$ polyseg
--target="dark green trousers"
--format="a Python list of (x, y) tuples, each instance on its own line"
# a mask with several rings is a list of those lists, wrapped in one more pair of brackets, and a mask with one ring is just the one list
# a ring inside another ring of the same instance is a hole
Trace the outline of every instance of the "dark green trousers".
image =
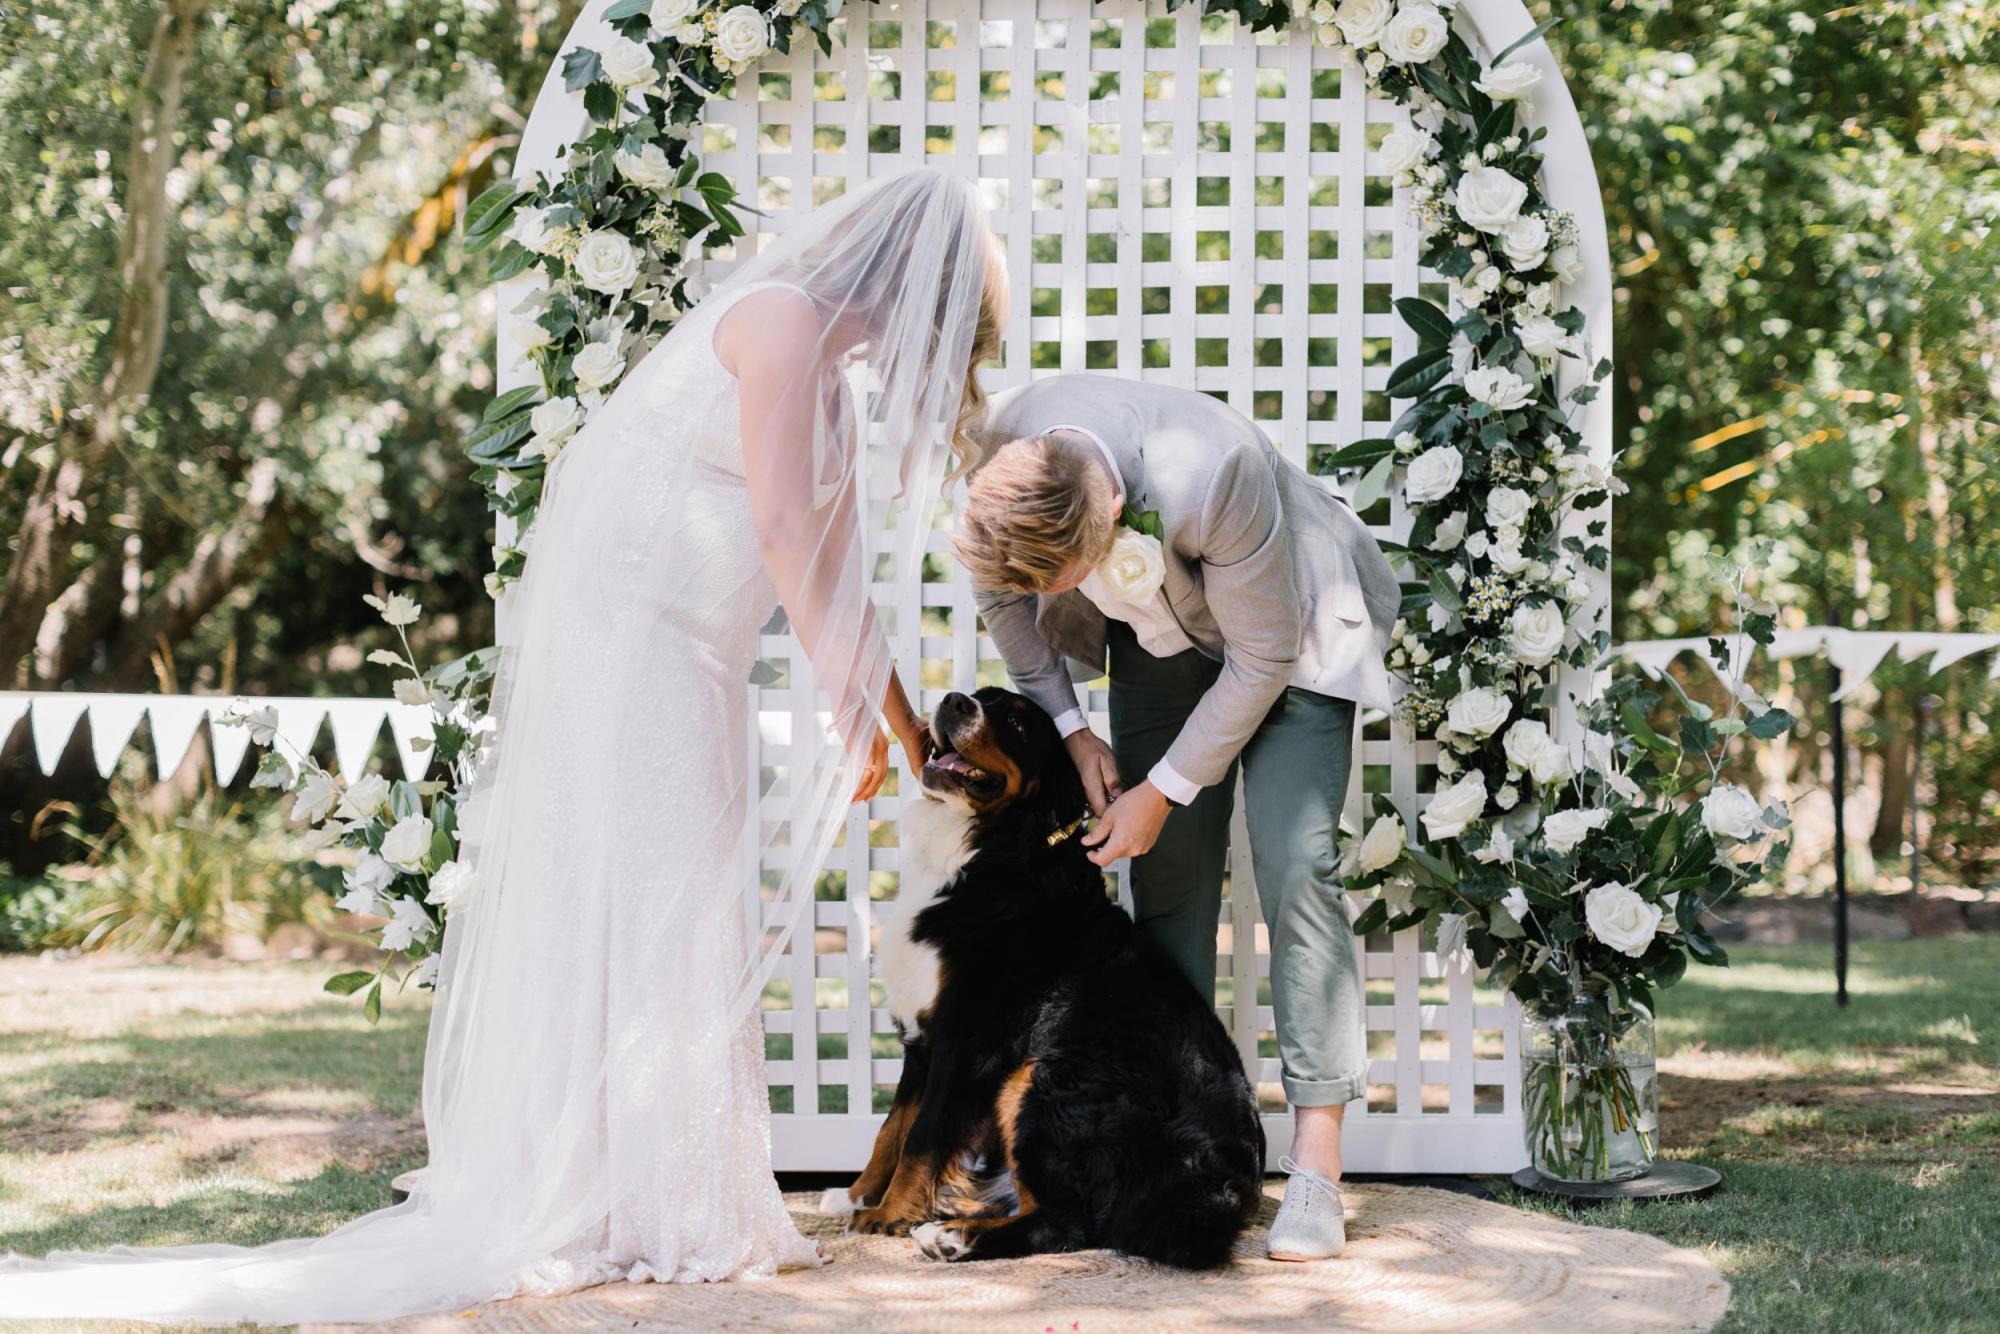
[[(1213, 997), (1220, 907), (1237, 773), (1241, 769), (1255, 885), (1270, 938), (1272, 991), (1285, 1094), (1294, 1106), (1335, 1106), (1363, 1095), (1366, 1081), (1363, 986), (1359, 951), (1339, 882), (1339, 817), (1350, 775), (1355, 718), (1354, 702), (1287, 688), (1222, 782), (1203, 789), (1193, 804), (1171, 812), (1153, 849), (1130, 864), (1136, 922), (1166, 949), (1203, 995)], [(1220, 665), (1195, 649), (1162, 659), (1140, 647), (1128, 626), (1110, 624), (1110, 713), (1116, 762), (1127, 786), (1138, 783), (1166, 753), (1192, 710), (1220, 673)], [(1239, 1004), (1254, 1004), (1255, 993), (1236, 997)]]

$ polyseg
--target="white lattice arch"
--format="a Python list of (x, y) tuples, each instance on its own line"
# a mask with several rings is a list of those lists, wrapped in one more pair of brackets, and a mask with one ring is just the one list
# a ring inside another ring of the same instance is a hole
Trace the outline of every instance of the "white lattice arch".
[[(1373, 153), (1381, 134), (1404, 117), (1300, 30), (1254, 35), (1227, 18), (1202, 20), (1191, 3), (1172, 16), (1158, 0), (854, 0), (829, 56), (806, 44), (740, 78), (734, 96), (711, 103), (701, 150), (766, 216), (748, 219), (753, 231), (782, 231), (803, 207), (862, 180), (924, 163), (978, 179), (1005, 240), (1016, 303), (996, 390), (1034, 374), (1090, 369), (1169, 381), (1217, 394), (1259, 423), (1299, 463), (1359, 438), (1382, 435), (1395, 410), (1383, 392), (1390, 368), (1418, 349), (1389, 302), (1435, 281), (1418, 269), (1416, 234)], [(1440, 965), (1414, 931), (1365, 942), (1371, 1089), (1348, 1117), (1347, 1160), (1351, 1171), (1500, 1172), (1521, 1165), (1515, 1010), (1506, 998)], [(817, 903), (817, 933), (793, 949), (766, 1012), (779, 1170), (846, 1169), (860, 1165), (901, 1065), (868, 950), (875, 901), (894, 894), (897, 797), (852, 815), (829, 876), (840, 896)], [(931, 540), (945, 576), (916, 588), (878, 587), (906, 680), (921, 680), (926, 708), (948, 690), (1001, 677), (940, 529)], [(1611, 286), (1601, 207), (1584, 131), (1551, 54), (1539, 40), (1513, 56), (1542, 68), (1530, 118), (1548, 131), (1545, 195), (1580, 220), (1584, 275), (1570, 291), (1601, 356), (1609, 351)], [(1269, 994), (1239, 1003), (1269, 972), (1247, 854), (1234, 856), (1219, 938), (1222, 1013), (1256, 1079), (1276, 1091)], [(1365, 721), (1351, 809), (1359, 815), (1364, 782), (1414, 816), (1432, 787), (1434, 751), (1380, 717)], [(587, 120), (553, 69), (527, 124), (517, 175), (553, 166)], [(1488, 56), (1534, 26), (1520, 0), (1463, 0), (1458, 22)], [(785, 689), (762, 688), (763, 763), (780, 759), (796, 702)], [(608, 0), (591, 0), (565, 45), (602, 46)], [(1609, 393), (1582, 410), (1585, 441), (1609, 459)], [(502, 333), (501, 389), (531, 381)], [(1387, 501), (1369, 518), (1394, 537), (1408, 520)], [(1274, 1158), (1289, 1142), (1288, 1118), (1267, 1116)], [(514, 306), (531, 276), (502, 286), (501, 310)], [(795, 646), (773, 636), (766, 652), (785, 659)], [(1105, 730), (1103, 692), (1092, 692), (1094, 721)]]

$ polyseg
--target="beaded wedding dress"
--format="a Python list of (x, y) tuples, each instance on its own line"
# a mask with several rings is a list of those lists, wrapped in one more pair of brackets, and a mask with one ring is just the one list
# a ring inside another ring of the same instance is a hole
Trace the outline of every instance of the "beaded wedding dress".
[[(964, 381), (992, 244), (968, 185), (929, 171), (893, 178), (804, 217), (688, 316), (643, 360), (553, 464), (495, 693), (497, 743), (462, 820), (477, 887), (448, 930), (422, 1086), (430, 1161), (411, 1199), (322, 1236), (251, 1248), (205, 1245), (0, 1260), (0, 1314), (216, 1321), (370, 1321), (612, 1281), (717, 1281), (817, 1263), (815, 1249), (793, 1226), (772, 1176), (762, 1028), (753, 1004), (806, 909), (853, 787), (852, 757), (871, 735), (891, 667), (862, 552), (891, 556), (892, 577), (913, 579)], [(786, 663), (791, 735), (767, 738), (759, 771), (749, 684), (765, 629), (781, 605), (805, 650)], [(776, 339), (793, 330), (795, 361), (742, 381), (717, 359), (716, 327), (735, 309)], [(866, 495), (870, 435), (897, 466), (906, 503)]]

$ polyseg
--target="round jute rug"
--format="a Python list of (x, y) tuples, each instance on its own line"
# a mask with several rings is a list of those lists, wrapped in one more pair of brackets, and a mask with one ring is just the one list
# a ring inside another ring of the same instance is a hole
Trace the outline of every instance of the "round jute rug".
[(1307, 1266), (1264, 1260), (1260, 1240), (1282, 1190), (1272, 1182), (1258, 1228), (1244, 1234), (1233, 1268), (1196, 1275), (1099, 1252), (950, 1265), (924, 1261), (909, 1240), (845, 1235), (842, 1220), (817, 1214), (812, 1196), (787, 1196), (802, 1229), (826, 1242), (831, 1264), (766, 1280), (712, 1285), (614, 1285), (551, 1299), (522, 1299), (390, 1325), (402, 1331), (744, 1330), (837, 1331), (1019, 1330), (1032, 1334), (1110, 1334), (1114, 1331), (1303, 1330), (1487, 1331), (1577, 1329), (1603, 1334), (1625, 1331), (1707, 1331), (1728, 1307), (1729, 1284), (1703, 1256), (1639, 1234), (1573, 1224), (1436, 1189), (1361, 1183), (1347, 1186), (1349, 1244), (1340, 1259)]

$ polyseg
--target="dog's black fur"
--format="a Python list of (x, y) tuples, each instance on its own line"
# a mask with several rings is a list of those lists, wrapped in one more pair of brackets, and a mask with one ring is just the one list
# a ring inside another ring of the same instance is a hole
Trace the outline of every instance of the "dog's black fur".
[[(992, 688), (945, 698), (932, 727), (942, 758), (925, 767), (924, 785), (934, 799), (958, 800), (972, 809), (971, 860), (914, 922), (910, 934), (938, 953), (941, 981), (935, 1001), (908, 1042), (903, 1078), (872, 1164), (851, 1193), (861, 1230), (895, 1232), (944, 1217), (944, 1226), (915, 1229), (933, 1258), (974, 1259), (1103, 1247), (1181, 1267), (1223, 1265), (1260, 1199), (1265, 1141), (1251, 1086), (1213, 1007), (1107, 895), (1102, 872), (1087, 859), (1078, 829), (1050, 842), (1086, 812), (1082, 783), (1048, 714), (1021, 696)], [(983, 1161), (987, 1181), (967, 1180), (967, 1160)]]

